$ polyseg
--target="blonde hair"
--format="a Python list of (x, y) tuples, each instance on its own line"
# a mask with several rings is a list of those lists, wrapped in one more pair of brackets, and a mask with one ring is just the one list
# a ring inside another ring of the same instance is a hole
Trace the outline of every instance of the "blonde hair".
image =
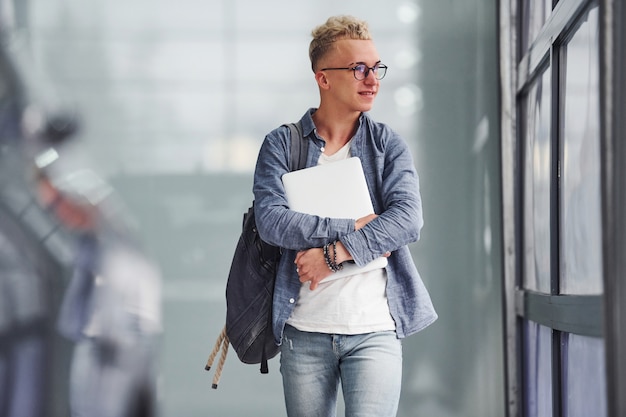
[(372, 40), (369, 30), (367, 22), (356, 18), (352, 16), (332, 16), (325, 23), (314, 28), (311, 34), (313, 38), (310, 44), (309, 51), (309, 55), (312, 69), (315, 73), (317, 64), (321, 58), (327, 54), (331, 49), (335, 41), (343, 39)]

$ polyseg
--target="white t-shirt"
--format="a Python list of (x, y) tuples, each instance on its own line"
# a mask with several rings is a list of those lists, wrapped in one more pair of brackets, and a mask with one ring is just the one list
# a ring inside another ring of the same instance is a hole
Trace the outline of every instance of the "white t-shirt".
[[(287, 323), (301, 331), (315, 332), (333, 334), (361, 334), (379, 331), (395, 330), (395, 323), (389, 311), (386, 294), (386, 288), (387, 278), (385, 269), (378, 269), (326, 282), (322, 281), (315, 290), (311, 291), (308, 282), (302, 285), (296, 305)], [(321, 155), (317, 164), (321, 165), (347, 159), (349, 155), (350, 141), (332, 156)]]

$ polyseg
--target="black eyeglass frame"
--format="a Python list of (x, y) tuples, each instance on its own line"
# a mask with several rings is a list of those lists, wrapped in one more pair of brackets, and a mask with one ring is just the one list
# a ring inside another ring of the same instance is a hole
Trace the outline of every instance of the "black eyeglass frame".
[[(320, 71), (337, 70), (352, 70), (355, 79), (359, 81), (366, 79), (371, 71), (372, 71), (374, 75), (377, 80), (381, 80), (385, 77), (388, 67), (384, 64), (376, 64), (372, 67), (368, 67), (367, 65), (363, 64), (358, 64), (353, 67), (335, 68), (324, 68)], [(364, 67), (364, 71), (359, 73), (364, 73), (363, 78), (357, 78), (357, 69), (360, 67)], [(378, 77), (378, 72), (380, 69), (384, 69), (382, 76)]]

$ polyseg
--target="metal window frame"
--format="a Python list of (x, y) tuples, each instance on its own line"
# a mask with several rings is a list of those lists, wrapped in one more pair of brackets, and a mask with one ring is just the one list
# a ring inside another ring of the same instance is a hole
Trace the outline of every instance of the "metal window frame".
[[(620, 302), (626, 298), (626, 280), (620, 278), (626, 276), (626, 224), (622, 213), (626, 203), (626, 167), (618, 162), (626, 161), (625, 120), (617, 115), (626, 113), (626, 25), (626, 7), (620, 0), (559, 0), (544, 28), (526, 51), (518, 51), (520, 31), (519, 12), (516, 0), (500, 0), (499, 5), (499, 25), (502, 201), (503, 237), (503, 297), (506, 398), (506, 414), (511, 417), (523, 415), (520, 330), (524, 318), (555, 329), (557, 343), (561, 332), (604, 338), (606, 347), (607, 399), (610, 416), (626, 415), (626, 398), (620, 396), (626, 389), (626, 363), (619, 354), (626, 351), (626, 328), (620, 323), (626, 323), (626, 309)], [(605, 294), (593, 296), (572, 296), (558, 295), (558, 284), (552, 288), (553, 294), (541, 294), (522, 289), (520, 283), (522, 272), (522, 249), (519, 238), (522, 230), (520, 177), (522, 168), (519, 157), (522, 148), (517, 139), (520, 121), (518, 117), (518, 96), (527, 86), (545, 59), (551, 59), (552, 46), (556, 39), (565, 37), (571, 26), (591, 4), (599, 4), (600, 46), (601, 154), (603, 261)], [(557, 416), (560, 411), (557, 402), (555, 406)]]
[(600, 27), (601, 47), (600, 52), (601, 118), (601, 148), (603, 223), (603, 257), (605, 300), (604, 307), (605, 319), (608, 409), (610, 416), (626, 416), (626, 398), (623, 394), (626, 390), (626, 362), (622, 354), (626, 351), (626, 307), (623, 302), (626, 298), (626, 220), (623, 209), (626, 205), (626, 143), (624, 139), (626, 131), (626, 122), (622, 116), (626, 111), (626, 39), (626, 6), (621, 0), (600, 0)]

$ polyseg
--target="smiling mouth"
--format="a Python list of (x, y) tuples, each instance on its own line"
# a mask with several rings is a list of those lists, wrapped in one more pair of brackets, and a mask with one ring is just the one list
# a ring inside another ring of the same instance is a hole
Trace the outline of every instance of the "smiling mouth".
[(359, 94), (361, 95), (372, 96), (376, 94), (375, 92), (369, 91), (367, 92), (360, 92)]

